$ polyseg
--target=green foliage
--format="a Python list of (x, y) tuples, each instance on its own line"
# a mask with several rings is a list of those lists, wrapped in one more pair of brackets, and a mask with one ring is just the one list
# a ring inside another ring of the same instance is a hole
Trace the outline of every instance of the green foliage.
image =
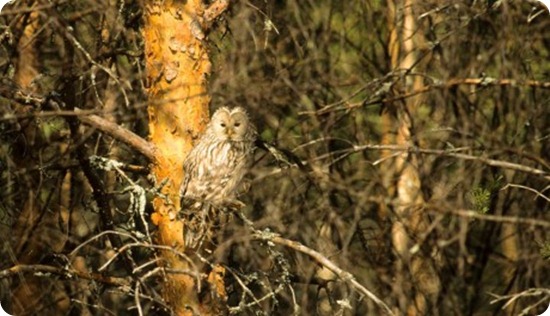
[(546, 260), (550, 260), (550, 241), (544, 241), (546, 242), (539, 243), (540, 250), (540, 254), (542, 258)]
[(503, 175), (499, 175), (495, 178), (489, 178), (487, 185), (483, 186), (476, 186), (469, 190), (466, 197), (472, 209), (481, 214), (485, 214), (490, 210), (491, 199), (502, 186)]
[(489, 211), (490, 204), (491, 192), (485, 188), (479, 187), (475, 187), (468, 192), (467, 197), (469, 202), (474, 210), (479, 213), (484, 214)]

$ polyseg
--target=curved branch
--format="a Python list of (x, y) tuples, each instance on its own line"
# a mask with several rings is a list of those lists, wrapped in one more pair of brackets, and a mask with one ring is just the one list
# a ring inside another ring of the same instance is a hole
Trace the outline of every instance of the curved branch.
[(47, 116), (61, 116), (69, 118), (76, 116), (82, 123), (95, 128), (124, 143), (135, 149), (147, 158), (151, 162), (156, 162), (156, 147), (151, 143), (131, 131), (126, 129), (115, 123), (105, 119), (97, 115), (100, 111), (96, 110), (84, 110), (74, 107), (74, 110), (61, 110), (62, 107), (54, 100), (49, 97), (44, 97), (33, 95), (23, 93), (7, 80), (0, 80), (0, 97), (6, 98), (17, 102), (21, 104), (32, 104), (40, 108), (45, 104), (56, 110), (48, 113), (34, 113), (22, 115), (4, 114), (0, 120), (9, 120), (19, 118)]
[(129, 130), (124, 128), (113, 122), (96, 115), (87, 114), (79, 109), (75, 108), (75, 113), (83, 115), (76, 115), (80, 121), (85, 124), (95, 128), (132, 147), (146, 157), (149, 161), (154, 162), (156, 161), (156, 147), (138, 135)]
[(294, 249), (309, 256), (319, 263), (327, 268), (334, 273), (345, 282), (348, 282), (361, 293), (368, 297), (385, 310), (388, 315), (394, 315), (394, 314), (387, 304), (386, 304), (374, 294), (357, 281), (352, 274), (340, 268), (325, 256), (318, 252), (298, 242), (284, 238), (272, 233), (268, 233), (257, 231), (255, 231), (253, 237), (257, 239), (268, 241)]

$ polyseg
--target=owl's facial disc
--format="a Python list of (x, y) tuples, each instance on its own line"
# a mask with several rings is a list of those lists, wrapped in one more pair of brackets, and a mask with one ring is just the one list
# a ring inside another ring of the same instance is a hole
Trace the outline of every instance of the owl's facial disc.
[(212, 119), (212, 126), (214, 134), (219, 140), (239, 142), (244, 140), (246, 134), (249, 127), (248, 118), (246, 112), (239, 108), (231, 111), (227, 108), (222, 107), (216, 111)]

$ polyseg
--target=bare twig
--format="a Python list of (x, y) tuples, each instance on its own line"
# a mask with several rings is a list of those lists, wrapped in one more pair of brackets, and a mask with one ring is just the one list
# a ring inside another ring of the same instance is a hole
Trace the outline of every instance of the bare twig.
[(141, 304), (140, 297), (140, 283), (136, 281), (135, 283), (134, 292), (134, 299), (138, 313), (139, 316), (143, 316), (143, 310)]
[[(376, 97), (359, 102), (355, 103), (344, 102), (344, 104), (330, 104), (316, 111), (308, 111), (300, 112), (301, 115), (312, 115), (310, 114), (320, 115), (335, 111), (349, 110), (352, 109), (380, 103), (384, 104), (399, 101), (421, 94), (426, 93), (435, 89), (447, 89), (463, 85), (486, 87), (491, 86), (524, 86), (534, 88), (550, 89), (550, 82), (531, 80), (499, 79), (485, 77), (480, 78), (460, 78), (450, 79), (444, 82), (436, 80), (434, 84), (430, 85), (426, 85), (421, 88), (398, 95), (384, 98)], [(392, 77), (388, 75), (384, 78)]]
[[(550, 180), (550, 172), (540, 169), (506, 161), (493, 159), (482, 156), (477, 156), (469, 154), (461, 153), (461, 151), (469, 150), (473, 149), (469, 147), (450, 149), (437, 149), (423, 148), (412, 146), (404, 146), (388, 144), (386, 145), (369, 144), (365, 145), (355, 145), (350, 148), (331, 152), (316, 158), (319, 160), (334, 156), (334, 154), (342, 154), (333, 160), (337, 161), (349, 156), (351, 154), (368, 150), (383, 150), (396, 152), (394, 154), (387, 156), (371, 163), (375, 166), (386, 160), (396, 157), (403, 153), (414, 153), (419, 154), (444, 156), (459, 159), (477, 161), (490, 166), (506, 169), (519, 171), (539, 176), (547, 180)], [(271, 173), (267, 176), (280, 173), (282, 168), (277, 169), (273, 169)], [(307, 161), (302, 161), (301, 165), (308, 165)]]
[(344, 281), (349, 283), (361, 293), (368, 297), (378, 305), (383, 308), (388, 315), (394, 315), (391, 309), (382, 300), (358, 282), (352, 274), (340, 268), (325, 256), (318, 252), (298, 242), (283, 238), (276, 234), (256, 231), (253, 236), (254, 238), (271, 242), (288, 247), (305, 254), (309, 256), (322, 265), (329, 269)]
[(358, 145), (360, 146), (355, 146), (350, 150), (357, 152), (368, 150), (386, 150), (433, 155), (437, 155), (449, 157), (466, 160), (471, 160), (480, 162), (490, 166), (519, 171), (543, 177), (545, 179), (550, 180), (550, 173), (546, 171), (539, 169), (523, 165), (500, 160), (491, 159), (486, 157), (467, 154), (456, 152), (456, 150), (450, 150), (432, 149), (410, 146), (388, 145)]
[(10, 277), (22, 273), (33, 273), (35, 276), (53, 274), (65, 277), (70, 279), (75, 278), (90, 280), (102, 283), (107, 285), (116, 286), (128, 292), (130, 291), (130, 284), (125, 278), (105, 276), (105, 275), (97, 273), (89, 273), (67, 268), (68, 267), (57, 267), (48, 265), (40, 264), (27, 265), (23, 264), (19, 264), (0, 271), (0, 279)]
[[(106, 192), (101, 178), (93, 168), (85, 150), (77, 150), (76, 155), (85, 176), (92, 189), (92, 194), (99, 210), (100, 220), (100, 230), (114, 230), (113, 208), (112, 208), (109, 195)], [(72, 140), (78, 144), (82, 136), (79, 127), (79, 122), (73, 117), (68, 117), (66, 120), (70, 128)], [(124, 268), (130, 275), (135, 263), (135, 262), (129, 253), (125, 253), (123, 259), (125, 263)], [(108, 237), (114, 248), (118, 249), (122, 247), (123, 243), (121, 236), (109, 234)], [(72, 105), (75, 97), (76, 93), (69, 88), (68, 99)]]
[(488, 293), (496, 298), (489, 303), (494, 304), (503, 301), (507, 302), (501, 307), (504, 309), (515, 301), (521, 298), (531, 297), (538, 296), (542, 296), (542, 299), (537, 302), (526, 307), (521, 312), (518, 316), (527, 315), (529, 311), (530, 311), (539, 305), (543, 303), (547, 302), (550, 297), (550, 289), (544, 288), (532, 288), (521, 292), (503, 296), (492, 293)]
[(501, 190), (501, 191), (506, 189), (510, 187), (514, 187), (524, 189), (535, 193), (537, 197), (534, 198), (540, 197), (547, 201), (548, 202), (550, 202), (550, 198), (546, 196), (540, 192), (532, 188), (525, 186), (517, 184), (508, 183), (508, 184), (504, 186)]
[(188, 256), (183, 253), (178, 251), (172, 247), (161, 245), (157, 245), (145, 243), (137, 242), (131, 243), (124, 244), (124, 246), (117, 250), (116, 254), (114, 255), (105, 263), (97, 270), (101, 272), (104, 270), (120, 255), (130, 249), (136, 247), (155, 249), (169, 251), (191, 264), (195, 270), (197, 270), (192, 260)]
[[(241, 301), (238, 306), (234, 307), (230, 307), (229, 310), (230, 314), (236, 314), (243, 313), (246, 308), (249, 308), (255, 305), (257, 306), (261, 306), (261, 302), (273, 297), (277, 294), (283, 289), (284, 285), (279, 285), (277, 289), (267, 294), (260, 298), (256, 298), (254, 293), (245, 283), (239, 276), (236, 272), (231, 269), (226, 267), (227, 271), (229, 271), (233, 276), (242, 289), (243, 293), (241, 299)], [(245, 299), (246, 295), (250, 296), (253, 301), (249, 303), (245, 303)]]
[(93, 236), (87, 240), (81, 243), (70, 252), (68, 256), (70, 257), (76, 255), (77, 252), (82, 248), (88, 244), (102, 237), (103, 236), (111, 234), (118, 235), (129, 238), (137, 242), (136, 238), (130, 234), (117, 231), (113, 230), (105, 230)]
[(441, 212), (456, 215), (461, 217), (478, 219), (483, 220), (496, 222), (518, 224), (522, 224), (534, 226), (546, 227), (550, 227), (550, 222), (539, 219), (524, 218), (512, 216), (493, 215), (487, 214), (482, 214), (478, 212), (471, 210), (455, 210), (443, 209), (432, 205), (429, 207), (438, 211), (436, 212)]
[(126, 91), (123, 87), (117, 75), (112, 71), (108, 68), (94, 60), (90, 54), (83, 46), (78, 40), (73, 33), (73, 27), (63, 25), (63, 23), (59, 22), (63, 20), (59, 19), (56, 19), (52, 20), (58, 25), (58, 27), (65, 30), (64, 34), (67, 39), (71, 41), (76, 48), (82, 53), (91, 64), (97, 67), (107, 73), (109, 77), (115, 81), (118, 85), (120, 91), (125, 101), (126, 106), (129, 107), (129, 100)]

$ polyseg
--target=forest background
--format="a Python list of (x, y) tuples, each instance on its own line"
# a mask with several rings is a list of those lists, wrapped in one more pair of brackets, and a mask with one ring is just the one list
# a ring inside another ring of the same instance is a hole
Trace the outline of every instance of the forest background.
[[(550, 14), (538, 1), (418, 1), (256, 0), (252, 1), (18, 0), (4, 7), (0, 17), (0, 301), (6, 310), (17, 315), (96, 315), (145, 314), (210, 315), (538, 315), (550, 304)], [(220, 224), (210, 243), (198, 249), (187, 248), (181, 237), (186, 223), (179, 215), (178, 187), (183, 176), (182, 161), (207, 122), (212, 109), (222, 106), (244, 106), (263, 137), (250, 175), (252, 188), (241, 198), (246, 207), (230, 212), (229, 221)]]

